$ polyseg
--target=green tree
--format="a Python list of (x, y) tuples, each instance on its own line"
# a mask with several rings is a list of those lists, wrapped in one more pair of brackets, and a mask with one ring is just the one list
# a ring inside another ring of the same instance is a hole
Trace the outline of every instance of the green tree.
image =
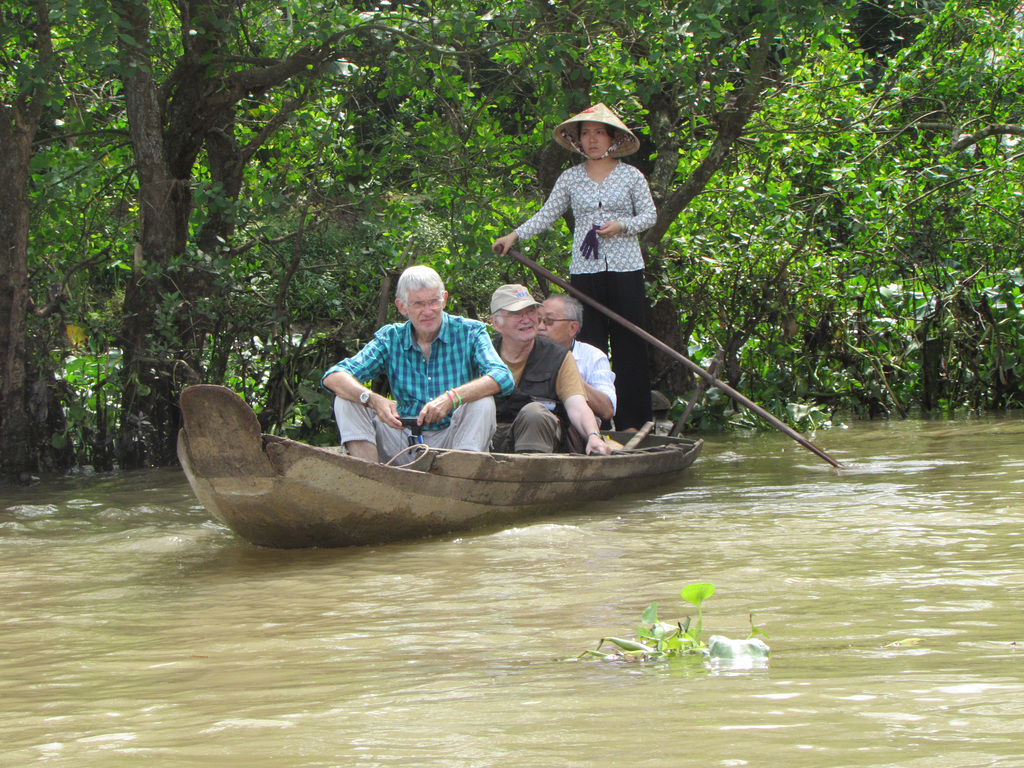
[[(261, 416), (268, 430), (314, 430), (329, 414), (315, 383), (322, 366), (352, 351), (389, 314), (378, 284), (407, 262), (428, 261), (446, 276), (456, 312), (479, 315), (496, 283), (532, 279), (515, 263), (489, 253), (492, 239), (535, 211), (570, 158), (550, 141), (550, 128), (567, 114), (597, 100), (613, 105), (643, 138), (634, 162), (650, 179), (661, 217), (645, 239), (655, 335), (705, 362), (722, 348), (724, 378), (778, 413), (849, 402), (870, 410), (1013, 403), (1019, 397), (1021, 192), (1017, 161), (1021, 51), (1009, 6), (949, 4), (939, 14), (899, 3), (870, 20), (863, 4), (714, 2), (508, 3), (483, 12), (471, 3), (368, 3), (91, 0), (80, 7), (64, 4), (50, 21), (58, 63), (44, 79), (35, 18), (19, 7), (5, 26), (4, 123), (22, 107), (39, 108), (34, 137), (3, 157), (25, 173), (27, 245), (21, 268), (4, 272), (6, 333), (25, 340), (23, 390), (60, 396), (71, 421), (29, 435), (25, 473), (39, 465), (38, 446), (50, 444), (104, 467), (172, 462), (178, 390), (193, 379), (228, 383), (267, 406)], [(559, 273), (567, 265), (566, 231), (531, 240), (529, 254)], [(655, 354), (657, 382), (678, 395), (694, 384), (686, 372)], [(703, 422), (729, 416), (712, 391), (697, 412)], [(4, 404), (4, 428), (28, 413), (21, 393)], [(67, 385), (48, 386), (51, 370), (63, 370)], [(15, 195), (16, 173), (0, 193)], [(64, 328), (82, 328), (74, 344)]]
[[(305, 98), (305, 90), (322, 75), (324, 67), (342, 56), (339, 45), (352, 21), (351, 13), (314, 21), (313, 8), (306, 8), (298, 45), (289, 46), (282, 37), (278, 7), (212, 0), (176, 6), (139, 1), (112, 2), (110, 15), (99, 21), (115, 27), (119, 66), (138, 179), (140, 230), (132, 272), (126, 291), (122, 335), (127, 377), (122, 396), (119, 455), (123, 466), (166, 463), (173, 459), (176, 387), (173, 372), (178, 369), (179, 357), (157, 343), (159, 308), (164, 307), (164, 323), (175, 326), (181, 307), (209, 295), (211, 288), (204, 271), (191, 270), (185, 262), (195, 201), (192, 184), (197, 160), (205, 147), (211, 185), (220, 194), (206, 198), (213, 205), (197, 238), (200, 246), (213, 247), (231, 237), (234, 227), (228, 211), (241, 190), (241, 174), (247, 160)], [(254, 107), (265, 94), (288, 83), (294, 92), (280, 97), (258, 131), (248, 133), (240, 145), (238, 112), (247, 102)], [(170, 336), (183, 343), (186, 356), (198, 346), (186, 333), (205, 329), (180, 327)], [(271, 36), (260, 34), (270, 12)]]

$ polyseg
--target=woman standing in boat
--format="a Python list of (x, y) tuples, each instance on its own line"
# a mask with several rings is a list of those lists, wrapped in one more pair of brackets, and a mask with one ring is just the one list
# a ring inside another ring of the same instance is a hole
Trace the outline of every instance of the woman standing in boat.
[[(561, 146), (584, 156), (585, 161), (561, 173), (542, 209), (522, 225), (493, 243), (495, 253), (504, 253), (520, 239), (525, 240), (548, 229), (571, 208), (575, 222), (570, 271), (571, 285), (641, 328), (645, 325), (646, 301), (642, 254), (637, 235), (656, 223), (656, 210), (646, 179), (639, 170), (617, 159), (637, 151), (640, 141), (608, 107), (599, 103), (562, 122), (554, 131), (554, 140)], [(587, 305), (580, 340), (607, 352), (610, 340), (612, 365), (616, 373), (617, 410), (614, 421), (619, 430), (636, 429), (652, 418), (647, 348), (631, 332)]]

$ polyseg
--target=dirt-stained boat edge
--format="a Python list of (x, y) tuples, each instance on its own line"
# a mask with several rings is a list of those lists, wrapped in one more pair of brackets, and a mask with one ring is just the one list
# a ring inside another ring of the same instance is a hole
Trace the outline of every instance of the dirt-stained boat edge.
[(231, 389), (215, 385), (198, 385), (185, 389), (180, 400), (185, 423), (178, 436), (178, 456), (193, 491), (212, 516), (253, 544), (275, 548), (336, 547), (385, 543), (514, 523), (527, 518), (572, 509), (586, 503), (650, 489), (676, 478), (699, 457), (703, 441), (650, 436), (636, 449), (604, 457), (558, 454), (500, 454), (429, 450), (410, 468), (381, 465), (355, 459), (334, 448), (323, 448), (261, 433), (254, 411)]

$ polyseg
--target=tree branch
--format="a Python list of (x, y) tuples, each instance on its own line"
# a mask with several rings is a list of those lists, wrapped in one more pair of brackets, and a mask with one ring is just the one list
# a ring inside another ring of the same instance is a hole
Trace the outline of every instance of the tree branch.
[(691, 173), (688, 179), (665, 199), (659, 212), (657, 223), (649, 230), (642, 242), (649, 247), (659, 243), (670, 227), (689, 203), (704, 190), (712, 177), (725, 162), (754, 112), (764, 89), (764, 71), (774, 40), (774, 29), (765, 29), (750, 60), (750, 65), (744, 86), (740, 91), (730, 109), (724, 111), (720, 130), (701, 163)]
[(963, 136), (959, 138), (954, 138), (949, 148), (951, 152), (958, 152), (976, 144), (986, 138), (993, 136), (1013, 135), (1014, 136), (1024, 137), (1024, 126), (1007, 124), (993, 124), (977, 132)]

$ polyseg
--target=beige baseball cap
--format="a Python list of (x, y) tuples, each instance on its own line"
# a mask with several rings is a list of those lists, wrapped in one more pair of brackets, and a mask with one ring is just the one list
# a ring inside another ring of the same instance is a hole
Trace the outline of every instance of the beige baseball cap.
[(493, 316), (500, 310), (514, 312), (534, 306), (540, 306), (539, 302), (535, 301), (525, 286), (517, 284), (507, 284), (498, 288), (492, 295), (490, 305), (490, 312)]

